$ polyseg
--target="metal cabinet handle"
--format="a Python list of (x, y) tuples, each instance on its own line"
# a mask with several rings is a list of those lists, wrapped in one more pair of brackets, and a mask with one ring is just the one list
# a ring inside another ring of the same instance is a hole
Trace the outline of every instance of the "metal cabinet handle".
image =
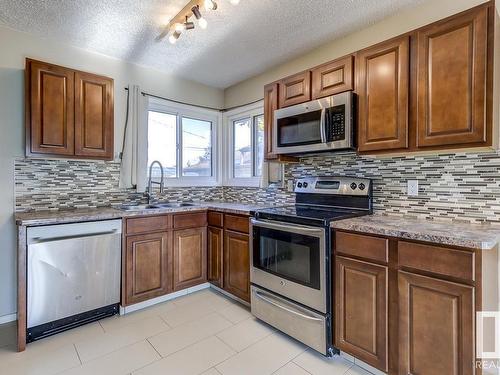
[(257, 297), (270, 304), (276, 307), (298, 316), (304, 319), (322, 322), (322, 319), (303, 314), (286, 307), (275, 302), (261, 294), (260, 292), (256, 291), (255, 294)]

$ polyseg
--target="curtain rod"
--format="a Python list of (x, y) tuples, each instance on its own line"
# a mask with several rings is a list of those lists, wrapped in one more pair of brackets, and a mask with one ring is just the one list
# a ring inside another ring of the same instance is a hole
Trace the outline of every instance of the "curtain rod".
[[(235, 109), (247, 106), (248, 105), (254, 104), (259, 102), (263, 100), (263, 98), (244, 104), (235, 106), (228, 108), (222, 109), (206, 106), (194, 104), (167, 98), (159, 96), (142, 91), (141, 92), (142, 96), (147, 96), (159, 99), (170, 101), (179, 104), (188, 105), (200, 108), (218, 111), (221, 112), (226, 112)], [(124, 88), (127, 92), (130, 89), (127, 87)]]

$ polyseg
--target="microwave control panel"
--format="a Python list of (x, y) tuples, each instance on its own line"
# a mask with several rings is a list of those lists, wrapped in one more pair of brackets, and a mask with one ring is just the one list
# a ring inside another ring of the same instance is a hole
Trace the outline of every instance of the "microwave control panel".
[(326, 135), (329, 142), (344, 140), (346, 135), (345, 132), (345, 105), (340, 105), (332, 107), (326, 109), (325, 119), (326, 123)]

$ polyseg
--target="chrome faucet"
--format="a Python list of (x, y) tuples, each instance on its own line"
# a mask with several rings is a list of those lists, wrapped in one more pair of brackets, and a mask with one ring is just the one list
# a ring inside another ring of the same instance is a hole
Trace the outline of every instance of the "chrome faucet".
[[(152, 190), (152, 185), (155, 184), (159, 184), (160, 186), (160, 194), (162, 194), (164, 189), (164, 173), (162, 164), (157, 160), (156, 160), (151, 163), (149, 170), (148, 190), (147, 194), (148, 200), (148, 204), (152, 203), (151, 202)], [(156, 164), (160, 167), (161, 174), (161, 178), (160, 182), (154, 181), (152, 181), (152, 169), (155, 163)]]

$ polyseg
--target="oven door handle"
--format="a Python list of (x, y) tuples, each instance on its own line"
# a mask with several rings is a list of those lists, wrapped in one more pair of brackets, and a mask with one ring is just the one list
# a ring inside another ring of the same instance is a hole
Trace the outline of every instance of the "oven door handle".
[(279, 230), (287, 232), (302, 234), (309, 235), (307, 234), (313, 235), (317, 237), (319, 236), (323, 236), (325, 233), (323, 228), (312, 228), (304, 226), (287, 223), (275, 222), (253, 219), (251, 219), (251, 224), (255, 226), (260, 227), (271, 229)]
[(280, 309), (287, 311), (287, 312), (298, 316), (304, 319), (321, 322), (324, 321), (320, 318), (316, 318), (316, 317), (304, 314), (287, 307), (280, 304), (274, 301), (267, 296), (265, 296), (259, 291), (254, 291), (255, 295), (262, 300)]

